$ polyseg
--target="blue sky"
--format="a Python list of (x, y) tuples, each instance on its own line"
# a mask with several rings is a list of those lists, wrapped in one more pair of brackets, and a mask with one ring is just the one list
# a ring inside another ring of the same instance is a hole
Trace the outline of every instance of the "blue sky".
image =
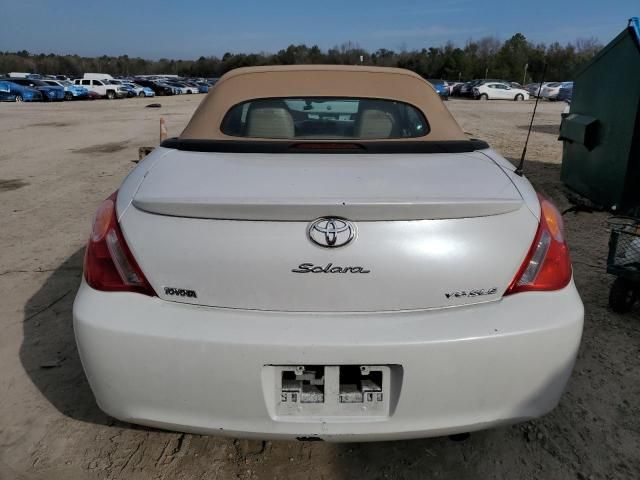
[(318, 44), (323, 50), (350, 40), (371, 51), (382, 47), (396, 50), (438, 46), (450, 41), (462, 46), (470, 39), (490, 35), (505, 39), (519, 31), (534, 42), (569, 42), (579, 38), (595, 37), (605, 44), (624, 28), (629, 17), (640, 16), (640, 0), (555, 0), (512, 1), (462, 0), (421, 1), (305, 0), (222, 1), (208, 0), (108, 0), (94, 1), (62, 0), (0, 0), (0, 51), (27, 50), (34, 53), (75, 53), (88, 56), (125, 54), (155, 59), (163, 57), (189, 59), (232, 52), (274, 52), (292, 43)]

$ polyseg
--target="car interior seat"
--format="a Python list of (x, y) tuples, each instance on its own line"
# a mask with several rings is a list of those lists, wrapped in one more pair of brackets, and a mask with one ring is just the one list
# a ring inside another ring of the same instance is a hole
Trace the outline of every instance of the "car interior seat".
[(262, 101), (250, 106), (247, 116), (247, 136), (261, 138), (295, 138), (295, 126), (292, 116), (283, 101), (265, 102)]
[(360, 112), (356, 120), (355, 129), (355, 138), (376, 138), (380, 139), (389, 138), (396, 133), (396, 125), (395, 118), (390, 108), (386, 109), (378, 103), (374, 105), (363, 102), (360, 107)]

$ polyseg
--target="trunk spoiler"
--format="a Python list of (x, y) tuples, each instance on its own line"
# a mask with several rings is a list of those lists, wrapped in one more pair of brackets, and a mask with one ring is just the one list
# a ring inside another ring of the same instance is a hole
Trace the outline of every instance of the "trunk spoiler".
[(338, 142), (334, 140), (330, 141), (304, 140), (291, 141), (271, 140), (204, 140), (171, 138), (162, 142), (161, 146), (165, 148), (187, 151), (228, 153), (306, 153), (377, 154), (385, 154), (402, 153), (406, 154), (451, 153), (466, 153), (490, 148), (487, 143), (478, 139), (447, 141), (408, 141), (404, 140), (388, 141), (368, 141), (356, 142), (350, 141)]

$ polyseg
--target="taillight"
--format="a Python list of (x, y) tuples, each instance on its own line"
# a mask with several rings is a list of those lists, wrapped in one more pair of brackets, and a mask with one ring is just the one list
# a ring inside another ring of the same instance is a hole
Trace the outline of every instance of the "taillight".
[(96, 290), (109, 291), (125, 291), (141, 293), (146, 295), (155, 296), (155, 292), (148, 282), (127, 246), (117, 221), (116, 208), (115, 204), (117, 192), (115, 192), (101, 204), (96, 213), (90, 237), (87, 245), (84, 262), (84, 275), (87, 283)]
[(539, 226), (532, 246), (516, 276), (504, 295), (528, 291), (547, 291), (563, 289), (571, 281), (572, 270), (568, 248), (565, 241), (563, 231), (563, 221), (560, 213), (550, 201), (538, 194), (541, 210)]

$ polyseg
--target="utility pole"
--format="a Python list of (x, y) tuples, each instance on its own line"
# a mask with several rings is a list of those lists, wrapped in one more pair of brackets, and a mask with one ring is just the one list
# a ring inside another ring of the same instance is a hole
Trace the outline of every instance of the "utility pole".
[(488, 77), (488, 73), (489, 69), (488, 65), (485, 70), (485, 75), (484, 79), (486, 80)]
[(522, 86), (526, 84), (526, 78), (528, 67), (528, 63), (526, 63), (524, 69), (524, 73)]

